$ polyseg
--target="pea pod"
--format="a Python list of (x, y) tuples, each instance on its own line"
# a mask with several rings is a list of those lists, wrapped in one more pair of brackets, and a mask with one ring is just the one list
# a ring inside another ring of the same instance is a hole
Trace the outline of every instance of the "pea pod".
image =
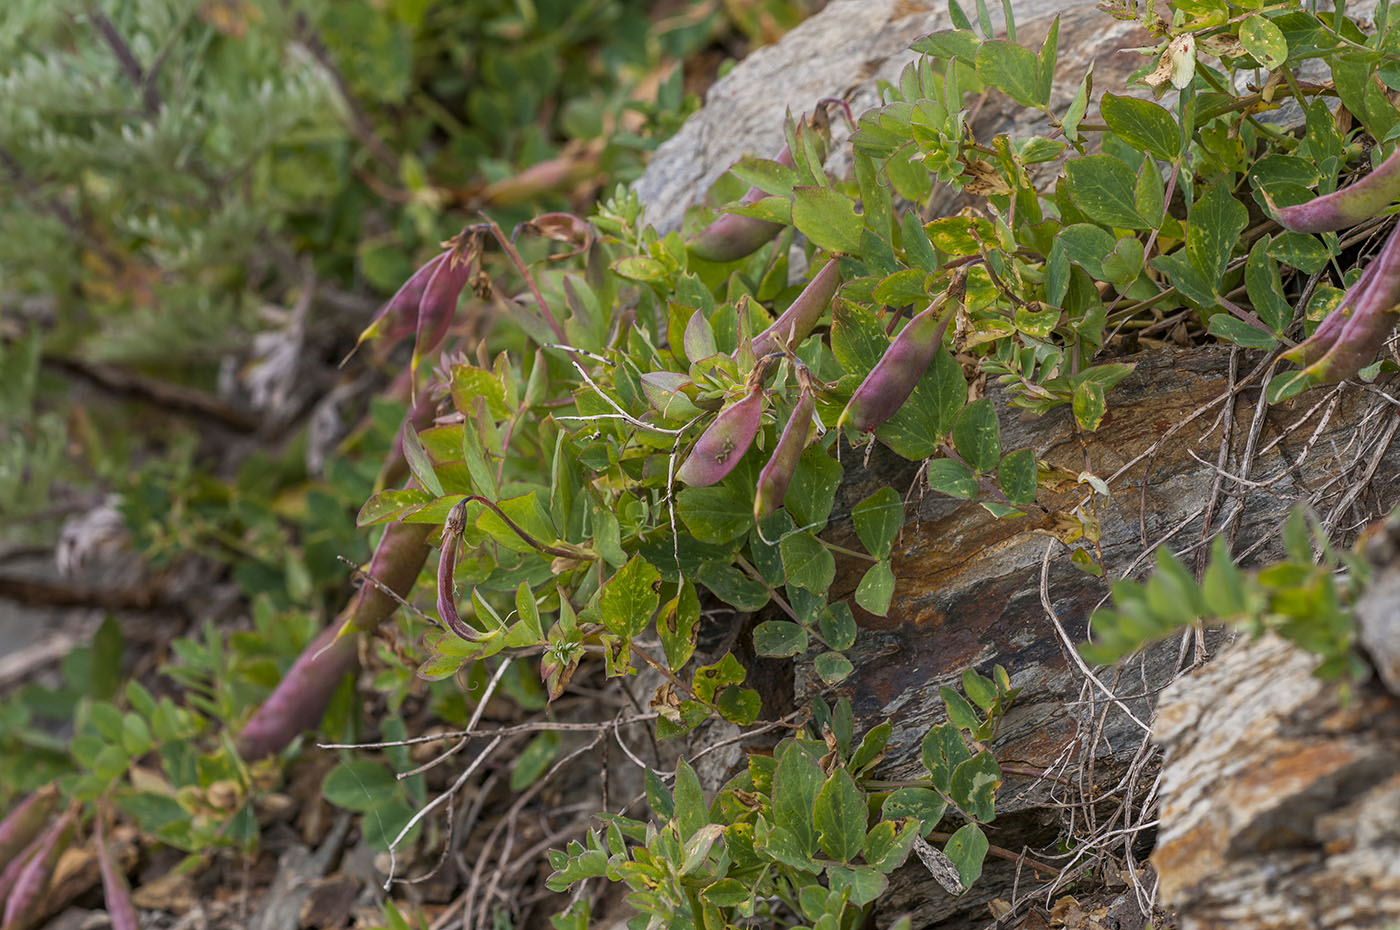
[(676, 477), (688, 486), (701, 487), (712, 485), (722, 480), (735, 468), (755, 438), (761, 422), (765, 397), (761, 377), (750, 380), (748, 393), (741, 399), (722, 411), (701, 436), (685, 461), (676, 472)]
[(32, 793), (12, 809), (0, 824), (0, 867), (12, 862), (42, 831), (58, 800), (58, 788), (55, 783), (51, 783)]
[(1286, 207), (1276, 207), (1269, 201), (1274, 218), (1287, 229), (1301, 233), (1317, 233), (1337, 230), (1360, 223), (1375, 216), (1400, 199), (1400, 148), (1366, 177), (1330, 194), (1319, 196), (1305, 203)]
[(364, 342), (372, 338), (381, 337), (390, 345), (416, 331), (418, 323), (419, 309), (430, 280), (447, 257), (448, 253), (439, 253), (422, 266), (406, 281), (384, 306), (369, 325), (359, 336), (351, 355)]
[(37, 847), (20, 871), (5, 903), (4, 916), (0, 926), (4, 930), (23, 930), (35, 924), (41, 916), (46, 903), (44, 893), (47, 889), (57, 860), (71, 840), (76, 826), (77, 807), (70, 809), (61, 817), (36, 841)]
[(838, 427), (848, 423), (860, 433), (871, 432), (887, 421), (906, 401), (934, 358), (948, 324), (961, 302), (965, 278), (960, 272), (950, 284), (947, 292), (922, 312), (911, 319), (895, 338), (879, 361), (858, 387), (838, 421)]
[[(1375, 358), (1400, 317), (1400, 225), (1396, 225), (1378, 257), (1369, 265), (1353, 290), (1359, 291), (1353, 301), (1350, 291), (1346, 301), (1325, 319), (1313, 336), (1290, 352), (1286, 357), (1305, 364), (1307, 373), (1320, 383), (1333, 383), (1352, 377)], [(1328, 327), (1334, 317), (1340, 321), (1338, 325)]]
[(1283, 354), (1283, 358), (1306, 367), (1320, 360), (1332, 347), (1355, 312), (1358, 304), (1364, 300), (1374, 275), (1377, 263), (1373, 262), (1367, 264), (1360, 277), (1348, 290), (1341, 303), (1326, 316), (1307, 340)]
[(95, 843), (104, 892), (104, 904), (113, 930), (140, 930), (140, 922), (131, 897), (131, 890), (124, 873), (113, 860), (106, 843), (101, 815), (96, 820)]
[(838, 259), (832, 256), (793, 302), (771, 325), (753, 339), (753, 352), (755, 356), (761, 357), (777, 350), (784, 344), (794, 349), (808, 336), (827, 309), (841, 281)]
[[(688, 249), (699, 258), (713, 262), (735, 261), (752, 254), (776, 236), (783, 228), (783, 224), (725, 212), (687, 243)], [(740, 205), (752, 205), (767, 195), (760, 188), (752, 187), (740, 201)], [(785, 144), (775, 160), (786, 167), (792, 167), (793, 161), (788, 148)]]
[(809, 386), (804, 385), (794, 409), (767, 463), (761, 471), (758, 480), (754, 504), (754, 516), (757, 521), (775, 512), (781, 505), (809, 438), (815, 406), (815, 393)]

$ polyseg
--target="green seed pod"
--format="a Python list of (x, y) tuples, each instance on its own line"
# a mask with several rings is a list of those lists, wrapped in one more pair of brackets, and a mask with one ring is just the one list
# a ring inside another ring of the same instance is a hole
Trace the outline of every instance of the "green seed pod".
[(712, 485), (720, 481), (734, 469), (752, 443), (760, 426), (765, 398), (761, 380), (751, 384), (748, 394), (721, 412), (701, 436), (685, 461), (676, 472), (676, 477), (688, 486), (697, 487)]
[(59, 794), (57, 784), (51, 783), (28, 795), (0, 823), (0, 868), (10, 863), (39, 835), (57, 803)]
[[(908, 398), (934, 358), (948, 324), (961, 302), (965, 278), (960, 272), (950, 284), (948, 292), (911, 320), (895, 338), (879, 361), (857, 389), (838, 421), (838, 428), (847, 423), (861, 433), (872, 432), (894, 415)], [(945, 299), (948, 306), (939, 308)]]
[[(727, 213), (719, 217), (686, 244), (690, 252), (705, 261), (718, 262), (735, 261), (752, 254), (776, 236), (783, 228), (783, 224)], [(760, 189), (753, 186), (740, 201), (740, 205), (752, 205), (767, 195)], [(788, 148), (785, 144), (775, 161), (791, 168), (793, 161)]]
[(795, 350), (808, 336), (827, 309), (841, 281), (838, 259), (833, 256), (817, 273), (790, 306), (766, 329), (752, 340), (754, 356), (761, 357), (777, 350), (784, 344)]
[(792, 413), (767, 463), (760, 473), (755, 494), (754, 509), (755, 521), (774, 513), (781, 505), (809, 438), (815, 406), (815, 394), (810, 388), (804, 386)]
[(1400, 148), (1364, 178), (1333, 193), (1317, 197), (1305, 203), (1281, 208), (1274, 206), (1265, 195), (1275, 219), (1287, 229), (1302, 233), (1315, 233), (1337, 230), (1360, 223), (1377, 215), (1400, 198)]

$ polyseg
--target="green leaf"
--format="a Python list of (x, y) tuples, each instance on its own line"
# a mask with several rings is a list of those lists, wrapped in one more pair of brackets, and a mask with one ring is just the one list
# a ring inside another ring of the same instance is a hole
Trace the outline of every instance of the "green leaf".
[(661, 820), (663, 824), (671, 820), (674, 816), (674, 800), (671, 792), (662, 780), (652, 769), (648, 768), (645, 773), (645, 788), (649, 807)]
[(393, 773), (383, 764), (366, 760), (358, 760), (338, 765), (327, 774), (322, 783), (322, 796), (331, 803), (346, 810), (363, 813), (371, 810), (384, 801), (397, 798), (400, 787)]
[(1208, 330), (1211, 334), (1246, 348), (1271, 350), (1278, 344), (1274, 336), (1242, 320), (1236, 318), (1224, 311), (1211, 316)]
[(860, 743), (852, 754), (848, 767), (859, 775), (860, 770), (873, 764), (883, 757), (887, 745), (892, 733), (892, 724), (887, 720), (866, 732)]
[(700, 603), (693, 584), (686, 580), (681, 586), (677, 596), (670, 601), (657, 619), (657, 630), (669, 668), (675, 670), (684, 667), (694, 652), (700, 615)]
[(921, 744), (921, 757), (926, 769), (931, 773), (933, 786), (938, 790), (947, 793), (952, 774), (956, 766), (972, 757), (954, 723), (944, 723), (931, 728)]
[(1113, 156), (1099, 154), (1072, 159), (1065, 164), (1070, 197), (1074, 204), (1093, 220), (1107, 226), (1140, 229), (1150, 225), (1137, 213), (1135, 193), (1137, 178), (1131, 168)]
[(1139, 169), (1134, 190), (1134, 203), (1138, 214), (1144, 218), (1149, 226), (1156, 226), (1161, 224), (1164, 218), (1165, 202), (1165, 190), (1163, 181), (1157, 165), (1152, 159), (1145, 159)]
[(956, 831), (945, 844), (943, 851), (957, 869), (964, 888), (970, 888), (981, 875), (983, 864), (989, 845), (986, 836), (976, 824), (968, 823)]
[(989, 471), (997, 467), (1001, 457), (1001, 447), (997, 414), (990, 398), (982, 398), (963, 407), (956, 417), (952, 429), (954, 444), (959, 454), (970, 468), (979, 473)]
[(835, 496), (842, 477), (842, 466), (821, 446), (814, 444), (803, 452), (784, 499), (784, 506), (801, 527), (818, 530), (825, 526), (835, 501)]
[(964, 465), (951, 459), (934, 459), (927, 462), (925, 468), (926, 479), (930, 489), (962, 499), (974, 499), (978, 496), (979, 488), (977, 477)]
[(823, 637), (833, 650), (847, 650), (854, 644), (858, 629), (849, 606), (843, 601), (826, 606), (821, 614), (819, 623)]
[(830, 551), (810, 532), (795, 532), (787, 535), (780, 542), (782, 561), (788, 582), (813, 592), (825, 592), (834, 580), (835, 572), (835, 560)]
[(827, 856), (846, 863), (859, 855), (863, 847), (866, 830), (867, 813), (864, 795), (856, 786), (850, 774), (843, 768), (838, 768), (826, 781), (816, 797), (813, 813), (820, 848)]
[(994, 804), (995, 794), (1002, 782), (1001, 770), (991, 753), (984, 750), (956, 767), (951, 777), (949, 792), (954, 802), (966, 813), (979, 822), (985, 823), (994, 820)]
[(1288, 45), (1282, 30), (1265, 16), (1257, 14), (1247, 18), (1239, 26), (1239, 38), (1246, 51), (1266, 69), (1271, 71), (1284, 65), (1288, 57)]
[(688, 840), (698, 831), (709, 822), (708, 809), (700, 782), (694, 770), (685, 759), (681, 758), (677, 761), (674, 792), (675, 821), (682, 841)]
[(533, 784), (546, 772), (558, 752), (559, 746), (559, 735), (553, 731), (545, 731), (535, 736), (525, 747), (516, 758), (512, 767), (509, 784), (512, 791), (519, 792)]
[(1330, 257), (1328, 249), (1314, 236), (1291, 232), (1283, 232), (1273, 237), (1268, 247), (1268, 254), (1284, 264), (1297, 269), (1307, 274), (1315, 274), (1325, 266)]
[(1091, 432), (1097, 429), (1106, 411), (1105, 391), (1102, 385), (1093, 380), (1085, 380), (1076, 386), (1072, 398), (1072, 409), (1076, 420), (1082, 429)]
[(904, 522), (904, 509), (898, 493), (888, 486), (884, 486), (857, 504), (852, 511), (852, 517), (858, 535), (867, 552), (878, 558), (888, 558), (893, 542)]
[(733, 878), (724, 878), (705, 887), (700, 893), (703, 900), (719, 908), (737, 907), (749, 901), (753, 896), (754, 892), (750, 887)]
[(726, 561), (706, 561), (701, 567), (695, 578), (716, 596), (726, 603), (742, 611), (755, 612), (768, 603), (770, 595), (765, 585), (749, 577)]
[(828, 251), (859, 255), (863, 220), (856, 212), (854, 200), (829, 187), (799, 187), (793, 189), (792, 221), (794, 226), (814, 244)]
[(985, 82), (1001, 90), (1017, 102), (1028, 107), (1043, 107), (1049, 98), (1041, 95), (1040, 65), (1035, 54), (1028, 49), (1015, 43), (1001, 40), (984, 41), (977, 49), (976, 68), (979, 77)]
[(753, 512), (752, 489), (747, 496), (728, 482), (718, 485), (682, 489), (677, 496), (677, 513), (691, 534), (701, 542), (722, 545), (738, 538), (753, 526)]
[(767, 194), (785, 197), (790, 195), (793, 187), (798, 184), (799, 178), (796, 171), (776, 161), (750, 158), (741, 160), (730, 167), (730, 172), (752, 187), (757, 188)]
[(1270, 238), (1266, 236), (1255, 243), (1249, 254), (1245, 270), (1245, 281), (1250, 301), (1256, 313), (1272, 330), (1275, 334), (1282, 335), (1291, 322), (1292, 308), (1283, 294), (1280, 273), (1273, 259), (1268, 252)]
[(1038, 473), (1036, 460), (1033, 451), (1029, 449), (1022, 449), (1005, 454), (998, 466), (997, 471), (998, 481), (1003, 492), (1013, 504), (1023, 505), (1034, 502), (1038, 486)]
[(946, 799), (932, 789), (915, 787), (906, 787), (895, 790), (887, 797), (882, 807), (882, 817), (886, 820), (900, 822), (912, 817), (920, 822), (919, 833), (925, 834), (934, 829), (943, 818), (947, 805)]
[(1210, 284), (1213, 290), (1217, 289), (1219, 279), (1229, 261), (1231, 253), (1248, 221), (1248, 209), (1231, 195), (1226, 184), (1217, 183), (1210, 186), (1198, 200), (1190, 212), (1187, 229), (1185, 249), (1190, 262)]
[(940, 696), (946, 707), (949, 722), (955, 726), (970, 731), (975, 731), (981, 726), (982, 720), (974, 709), (963, 696), (953, 689), (947, 686), (943, 686), (939, 688)]
[(912, 818), (906, 818), (901, 827), (888, 818), (876, 824), (867, 835), (864, 850), (865, 861), (877, 871), (887, 874), (902, 865), (907, 858), (920, 831), (920, 822)]
[[(1060, 17), (1057, 13), (1037, 55), (1036, 84), (1036, 97), (1042, 106), (1048, 104), (1053, 86), (1054, 75), (1058, 54), (1058, 37)], [(1006, 8), (1006, 13), (1009, 31), (1011, 27), (1011, 8), (1008, 1)], [(1015, 33), (1009, 33), (1008, 38), (1015, 40)]]
[[(848, 905), (863, 907), (877, 899), (888, 888), (888, 880), (884, 874), (867, 867), (844, 867), (832, 865), (827, 867), (826, 874), (831, 890), (830, 900), (838, 901), (844, 899)], [(840, 914), (828, 911), (813, 926), (813, 930), (841, 930)], [(831, 903), (830, 907), (836, 910), (836, 903)]]
[(808, 634), (806, 629), (795, 622), (783, 620), (765, 621), (754, 628), (753, 635), (754, 648), (757, 655), (775, 657), (789, 657), (804, 653), (808, 644)]
[(1165, 161), (1171, 161), (1180, 152), (1180, 131), (1175, 121), (1166, 109), (1155, 103), (1135, 97), (1114, 95), (1105, 93), (1101, 103), (1101, 112), (1110, 129), (1130, 145)]
[(802, 854), (809, 857), (816, 851), (816, 831), (813, 825), (813, 811), (817, 796), (823, 787), (824, 775), (816, 757), (803, 744), (792, 742), (783, 749), (773, 776), (772, 811), (775, 825), (790, 832), (797, 841)]
[(885, 616), (888, 612), (895, 586), (895, 578), (888, 561), (882, 559), (867, 570), (855, 592), (855, 600), (860, 607), (877, 616)]
[(611, 633), (629, 640), (641, 634), (646, 628), (659, 603), (657, 587), (661, 577), (657, 569), (640, 556), (634, 556), (626, 565), (612, 576), (599, 592), (598, 606), (600, 621)]
[(990, 711), (997, 701), (997, 687), (993, 681), (977, 673), (972, 668), (965, 669), (961, 677), (963, 688), (969, 699), (984, 711)]
[(614, 262), (611, 267), (613, 272), (625, 278), (642, 283), (663, 280), (667, 274), (666, 266), (656, 259), (640, 255), (633, 255), (621, 258)]
[(432, 496), (425, 491), (413, 487), (403, 489), (390, 489), (378, 492), (369, 498), (362, 507), (357, 516), (356, 521), (357, 526), (362, 527), (394, 521), (400, 518), (408, 512), (416, 509), (432, 501)]
[(853, 671), (853, 665), (847, 657), (838, 652), (828, 651), (818, 655), (814, 661), (814, 669), (823, 682), (829, 685), (835, 685), (846, 679)]

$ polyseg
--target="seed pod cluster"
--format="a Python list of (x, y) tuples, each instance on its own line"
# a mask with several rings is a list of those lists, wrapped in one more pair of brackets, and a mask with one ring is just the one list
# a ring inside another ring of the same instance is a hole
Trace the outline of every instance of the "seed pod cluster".
[(935, 356), (949, 322), (961, 304), (965, 283), (965, 274), (959, 270), (950, 283), (948, 291), (926, 309), (911, 319), (895, 338), (875, 366), (858, 387), (838, 421), (838, 427), (848, 424), (859, 433), (870, 433), (887, 421), (906, 401)]

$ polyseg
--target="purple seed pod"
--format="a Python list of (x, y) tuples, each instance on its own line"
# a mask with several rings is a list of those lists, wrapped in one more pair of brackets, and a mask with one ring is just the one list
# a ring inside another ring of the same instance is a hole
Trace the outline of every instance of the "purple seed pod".
[(373, 338), (381, 338), (390, 345), (415, 332), (418, 327), (419, 308), (427, 288), (428, 284), (448, 253), (441, 253), (420, 267), (399, 289), (383, 307), (370, 324), (360, 335), (346, 360), (366, 341)]
[[(699, 258), (713, 262), (728, 262), (747, 257), (773, 239), (783, 228), (782, 224), (726, 212), (719, 217), (687, 243), (688, 249)], [(752, 187), (740, 201), (740, 205), (752, 205), (767, 195), (760, 188)], [(788, 148), (785, 144), (774, 161), (791, 168), (793, 161)]]
[(1276, 220), (1287, 229), (1301, 233), (1317, 233), (1337, 230), (1360, 223), (1375, 216), (1400, 198), (1400, 148), (1364, 178), (1330, 194), (1317, 197), (1306, 203), (1285, 207), (1275, 207), (1265, 195)]
[(56, 783), (51, 783), (26, 796), (0, 823), (0, 868), (11, 862), (29, 846), (41, 832), (57, 803), (59, 793)]
[[(399, 602), (368, 580), (334, 622), (307, 646), (271, 694), (255, 712), (240, 733), (236, 744), (243, 759), (254, 760), (280, 751), (302, 731), (316, 725), (344, 675), (354, 667), (358, 656), (357, 632), (372, 630), (398, 610)], [(371, 559), (367, 573), (379, 583), (403, 597), (409, 594), (430, 551), (426, 540), (433, 528), (431, 524), (396, 523), (388, 525)]]
[(462, 292), (470, 281), (475, 257), (474, 251), (469, 242), (464, 248), (454, 247), (438, 265), (427, 284), (418, 308), (415, 346), (410, 365), (410, 371), (416, 371), (421, 360), (439, 347), (446, 336)]
[(810, 387), (804, 385), (793, 411), (767, 463), (761, 471), (758, 479), (754, 504), (754, 516), (757, 521), (775, 512), (781, 505), (809, 438), (815, 406), (815, 393)]
[(4, 930), (26, 930), (38, 920), (45, 904), (45, 892), (59, 857), (69, 844), (76, 826), (77, 807), (73, 807), (51, 825), (37, 842), (37, 847), (22, 869), (9, 892), (0, 926)]
[(948, 291), (925, 310), (911, 319), (894, 339), (881, 358), (859, 386), (838, 421), (838, 428), (849, 422), (858, 433), (871, 432), (887, 421), (906, 401), (933, 360), (948, 325), (961, 302), (965, 278), (960, 272), (950, 283)]
[(794, 350), (811, 333), (817, 322), (826, 311), (841, 281), (838, 259), (833, 256), (817, 273), (790, 306), (766, 329), (753, 339), (753, 354), (760, 357), (778, 350), (784, 344)]
[(741, 399), (722, 411), (701, 436), (685, 461), (676, 472), (676, 477), (690, 487), (702, 487), (712, 485), (720, 481), (734, 469), (752, 443), (761, 423), (765, 397), (761, 379), (750, 382), (749, 392)]
[(1362, 274), (1346, 293), (1341, 303), (1328, 314), (1306, 340), (1283, 354), (1283, 358), (1305, 367), (1321, 359), (1331, 348), (1358, 306), (1359, 302), (1363, 300), (1373, 278), (1378, 262), (1372, 262), (1367, 264)]
[(103, 886), (106, 910), (113, 930), (140, 930), (139, 918), (131, 898), (131, 891), (124, 872), (117, 867), (106, 844), (101, 815), (96, 818), (95, 844)]
[[(1380, 254), (1368, 267), (1367, 272), (1374, 268), (1374, 272), (1340, 331), (1322, 357), (1307, 367), (1306, 372), (1321, 383), (1334, 383), (1352, 377), (1375, 358), (1400, 317), (1400, 224), (1392, 230)], [(1343, 308), (1338, 308), (1332, 315), (1340, 314)]]

